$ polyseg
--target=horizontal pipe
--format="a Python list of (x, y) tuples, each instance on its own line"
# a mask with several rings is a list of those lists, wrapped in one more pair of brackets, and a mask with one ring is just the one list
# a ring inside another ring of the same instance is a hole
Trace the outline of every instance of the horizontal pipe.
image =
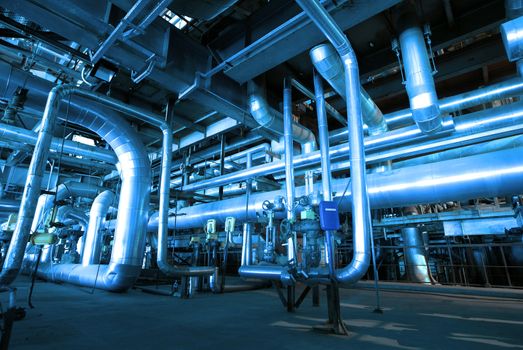
[[(523, 193), (523, 157), (521, 157), (522, 147), (500, 151), (456, 159), (398, 169), (385, 173), (368, 174), (368, 187), (370, 202), (373, 209), (388, 208), (456, 200), (467, 200), (480, 197), (505, 196)], [(252, 194), (247, 209), (244, 196), (185, 208), (178, 211), (176, 217), (169, 217), (169, 229), (179, 229), (202, 228), (209, 219), (216, 219), (219, 226), (224, 225), (226, 217), (235, 217), (238, 224), (247, 220), (257, 220), (258, 216), (263, 214), (262, 203), (285, 194), (282, 190)], [(341, 202), (340, 197), (347, 187), (347, 179), (337, 179), (332, 181), (332, 190), (335, 194), (333, 200), (340, 201), (339, 209), (343, 212), (349, 211), (351, 206), (351, 194), (349, 190)], [(148, 231), (157, 230), (157, 219), (153, 214), (148, 225)], [(305, 195), (305, 187), (296, 187), (296, 197)], [(276, 212), (276, 218), (282, 219), (286, 213)], [(315, 191), (321, 192), (319, 184), (315, 186)], [(296, 209), (297, 214), (302, 208), (298, 205)]]
[[(523, 94), (523, 79), (519, 78), (513, 78), (502, 82), (445, 98), (439, 99), (439, 106), (442, 113), (452, 113), (483, 104), (502, 99)], [(409, 108), (385, 115), (386, 123), (393, 128), (408, 125), (412, 119), (412, 114)], [(337, 134), (347, 130), (342, 128), (335, 131)]]
[[(84, 158), (106, 162), (110, 164), (115, 164), (117, 159), (113, 151), (86, 145), (70, 140), (64, 140), (54, 137), (51, 139), (50, 152), (61, 153), (67, 153), (83, 157)], [(18, 142), (22, 142), (33, 146), (36, 145), (38, 134), (35, 132), (14, 126), (2, 123), (0, 123), (0, 138), (7, 140)]]
[[(470, 141), (476, 139), (484, 141), (507, 136), (506, 133), (496, 133), (495, 130), (507, 127), (513, 127), (512, 135), (523, 127), (523, 102), (519, 102), (462, 116), (454, 119), (454, 133), (444, 140), (454, 140), (465, 137)], [(426, 135), (413, 126), (376, 136), (370, 136), (365, 139), (365, 148), (371, 155), (367, 161), (371, 160), (373, 152), (380, 149), (388, 149), (383, 154), (387, 153), (387, 156), (374, 157), (373, 161), (383, 161), (402, 157), (402, 152), (395, 149), (400, 145), (414, 141), (420, 142), (433, 139), (440, 134)], [(243, 181), (249, 178), (271, 174), (278, 174), (284, 172), (284, 162), (278, 161), (254, 167), (250, 169), (233, 173), (185, 186), (185, 191), (194, 191), (226, 184)], [(321, 157), (319, 152), (294, 157), (294, 164), (296, 169), (316, 166), (320, 164)], [(347, 156), (350, 151), (349, 145), (341, 144), (330, 149), (331, 160), (335, 161)], [(442, 150), (431, 148), (431, 142), (424, 145), (425, 153)], [(451, 126), (450, 119), (446, 120), (441, 131), (445, 135), (445, 128)], [(438, 147), (446, 147), (443, 141)]]

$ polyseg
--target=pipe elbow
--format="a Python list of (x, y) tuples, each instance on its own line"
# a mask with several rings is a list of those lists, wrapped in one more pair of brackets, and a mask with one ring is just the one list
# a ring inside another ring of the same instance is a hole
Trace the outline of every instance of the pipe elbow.
[(338, 270), (335, 277), (338, 282), (342, 284), (353, 284), (357, 282), (364, 276), (368, 269), (370, 265), (370, 250), (369, 251), (356, 253), (351, 263), (344, 268)]

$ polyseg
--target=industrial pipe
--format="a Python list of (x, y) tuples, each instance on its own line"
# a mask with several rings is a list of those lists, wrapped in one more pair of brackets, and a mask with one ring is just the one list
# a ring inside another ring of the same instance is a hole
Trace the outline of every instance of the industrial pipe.
[[(251, 81), (248, 83), (249, 97), (249, 111), (259, 125), (275, 133), (280, 136), (284, 136), (283, 123), (283, 117), (281, 113), (270, 107), (263, 94), (259, 86), (255, 82)], [(313, 133), (305, 127), (294, 122), (292, 122), (292, 133), (293, 139), (305, 148), (316, 150), (316, 141)]]
[(100, 232), (110, 207), (114, 201), (114, 192), (107, 190), (98, 195), (92, 203), (89, 215), (88, 231), (84, 233), (84, 240), (83, 249), (81, 255), (81, 262), (84, 267), (92, 264), (99, 264), (100, 260), (100, 253), (102, 246), (102, 236)]
[[(422, 204), (471, 199), (482, 197), (507, 196), (523, 192), (523, 159), (521, 155), (523, 149), (519, 147), (505, 150), (438, 162), (396, 169), (385, 173), (368, 174), (368, 189), (370, 201), (373, 209), (400, 207)], [(169, 219), (169, 228), (179, 230), (203, 227), (208, 219), (215, 219), (219, 225), (223, 225), (227, 216), (235, 217), (238, 224), (247, 220), (256, 220), (263, 212), (262, 201), (284, 195), (282, 190), (268, 192), (258, 193), (251, 195), (246, 211), (246, 201), (243, 196), (184, 208), (178, 211), (178, 215)], [(352, 195), (350, 190), (341, 198), (347, 186), (348, 179), (334, 179), (332, 183), (333, 200), (339, 201), (339, 212), (347, 212), (351, 210)], [(157, 230), (157, 222), (153, 217), (149, 223), (149, 231)], [(296, 197), (304, 195), (305, 191), (304, 186), (296, 187)], [(275, 219), (283, 219), (287, 213), (275, 212)], [(294, 212), (299, 213), (303, 208), (297, 205)], [(322, 192), (319, 184), (315, 186), (315, 191)]]
[[(115, 152), (121, 165), (122, 184), (119, 205), (119, 212), (110, 264), (100, 267), (93, 265), (85, 268), (80, 265), (63, 264), (50, 266), (45, 264), (40, 266), (40, 275), (48, 279), (92, 286), (96, 280), (97, 287), (113, 291), (124, 291), (132, 285), (140, 272), (145, 241), (145, 230), (147, 221), (150, 185), (150, 163), (146, 152), (137, 135), (120, 116), (107, 109), (100, 109), (83, 99), (70, 97), (68, 120), (91, 130), (105, 139)], [(0, 74), (0, 84), (6, 84), (5, 95), (9, 95), (15, 87), (21, 84), (29, 88), (29, 98), (34, 102), (39, 101), (50, 92), (51, 84), (28, 73), (12, 69), (7, 64), (7, 68), (12, 74)], [(7, 284), (15, 278), (20, 267), (19, 262), (12, 259), (6, 261), (0, 279)], [(13, 238), (13, 243), (22, 240), (21, 255), (24, 250), (29, 230), (24, 226), (25, 230)], [(77, 92), (82, 89), (65, 85), (54, 88), (60, 92)], [(44, 120), (57, 117), (49, 115), (49, 108), (58, 101), (55, 96), (47, 106)], [(24, 199), (22, 205), (34, 205), (36, 200), (28, 202)], [(36, 163), (41, 157), (33, 156), (32, 163)], [(43, 127), (39, 135), (39, 139), (43, 138)], [(33, 186), (34, 191), (40, 190), (40, 186)], [(0, 69), (5, 69), (6, 65), (0, 65)], [(46, 142), (48, 150), (50, 142)], [(39, 108), (37, 103), (32, 105)], [(10, 249), (16, 247), (11, 244)]]
[[(330, 164), (329, 149), (328, 126), (325, 107), (324, 90), (321, 76), (314, 69), (313, 74), (313, 79), (315, 92), (316, 110), (317, 115), (319, 139), (321, 159), (322, 189), (322, 196), (324, 201), (332, 201), (332, 195), (331, 162)], [(327, 252), (326, 257), (329, 268), (329, 274), (330, 278), (335, 278), (335, 272), (334, 247), (333, 232), (329, 231), (325, 231), (325, 238)]]
[[(51, 151), (57, 153), (68, 153), (90, 159), (106, 162), (110, 164), (115, 164), (117, 160), (113, 151), (86, 145), (70, 140), (63, 140), (53, 137), (51, 141), (50, 148)], [(35, 146), (38, 136), (35, 132), (11, 125), (0, 123), (0, 136), (2, 139), (19, 142)]]
[(36, 232), (41, 222), (54, 204), (70, 197), (79, 197), (94, 198), (97, 194), (103, 190), (103, 188), (92, 184), (82, 183), (74, 181), (67, 181), (53, 189), (54, 194), (43, 194), (39, 196), (33, 218), (30, 232), (32, 233)]
[[(476, 140), (475, 142), (491, 140), (497, 138), (513, 135), (523, 129), (523, 103), (519, 102), (465, 115), (454, 119), (454, 124), (451, 118), (444, 118), (443, 128), (434, 135), (423, 134), (415, 125), (383, 134), (365, 138), (365, 148), (374, 163), (397, 158), (410, 156), (408, 149), (416, 147), (425, 153), (442, 150), (455, 145), (465, 139), (469, 142)], [(272, 174), (278, 174), (284, 172), (284, 162), (276, 161), (269, 164), (260, 165), (244, 171), (232, 173), (186, 186), (184, 189), (194, 191), (214, 187), (223, 184), (235, 183), (250, 178)], [(294, 158), (295, 170), (320, 165), (321, 155), (318, 151), (313, 153), (299, 156)], [(330, 149), (331, 161), (336, 161), (348, 155), (350, 151), (350, 145), (341, 144)], [(428, 143), (421, 147), (419, 142), (431, 140), (438, 136), (448, 134), (450, 130), (456, 130), (452, 135), (437, 141)], [(370, 153), (379, 149), (386, 149), (387, 156), (378, 155), (374, 156)], [(414, 146), (407, 146), (397, 152), (398, 145), (417, 142)]]
[[(344, 66), (339, 55), (331, 44), (321, 44), (310, 50), (310, 57), (314, 66), (318, 72), (334, 89), (345, 101), (346, 98), (345, 91)], [(375, 135), (380, 134), (388, 130), (387, 124), (381, 111), (368, 94), (363, 87), (360, 87), (360, 97), (362, 108), (362, 115), (364, 124), (368, 127), (368, 131), (370, 135)]]
[(438, 103), (438, 99), (432, 74), (432, 69), (427, 52), (424, 36), (417, 22), (415, 14), (408, 10), (401, 13), (397, 21), (400, 28), (399, 42), (401, 47), (401, 56), (405, 72), (406, 88), (409, 99), (413, 119), (421, 130), (427, 133), (433, 132), (440, 128), (442, 123), (441, 114)]
[[(296, 217), (293, 209), (295, 200), (295, 183), (294, 178), (293, 151), (292, 108), (292, 86), (289, 78), (284, 78), (283, 101), (283, 113), (284, 135), (285, 162), (286, 190), (287, 219), (291, 225), (295, 222)], [(295, 248), (296, 243), (294, 233), (289, 232), (289, 235), (287, 239), (287, 249), (288, 261), (291, 265), (296, 263)]]

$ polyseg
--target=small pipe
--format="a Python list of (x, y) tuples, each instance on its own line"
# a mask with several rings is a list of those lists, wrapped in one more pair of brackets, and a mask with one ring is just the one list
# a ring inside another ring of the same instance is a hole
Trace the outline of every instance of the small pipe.
[[(295, 190), (293, 155), (293, 143), (292, 120), (292, 86), (289, 78), (284, 78), (283, 106), (284, 141), (285, 151), (285, 163), (286, 185), (287, 217), (287, 219), (291, 225), (295, 222), (294, 206), (295, 198), (294, 190)], [(287, 254), (289, 263), (295, 264), (295, 241), (294, 236), (290, 231), (287, 240)], [(275, 244), (274, 240), (272, 243)]]

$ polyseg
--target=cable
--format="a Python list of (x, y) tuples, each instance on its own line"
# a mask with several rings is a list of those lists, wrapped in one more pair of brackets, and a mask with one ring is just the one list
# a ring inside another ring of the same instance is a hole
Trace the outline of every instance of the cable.
[(28, 298), (28, 304), (31, 309), (34, 309), (34, 305), (32, 303), (32, 297), (36, 279), (39, 265), (42, 254), (42, 249), (40, 246), (36, 246), (38, 250), (37, 258), (35, 268), (32, 275), (31, 284), (29, 291)]
[(351, 183), (351, 179), (349, 177), (349, 179), (342, 195), (339, 199), (336, 204), (336, 207), (340, 207), (339, 206), (341, 202), (345, 196), (348, 189)]

